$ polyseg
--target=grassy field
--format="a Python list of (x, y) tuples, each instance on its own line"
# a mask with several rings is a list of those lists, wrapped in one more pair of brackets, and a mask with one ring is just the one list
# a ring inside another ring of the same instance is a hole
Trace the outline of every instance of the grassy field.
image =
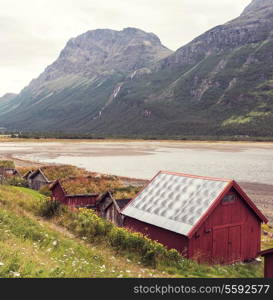
[[(58, 214), (51, 218), (41, 218), (45, 206), (48, 202), (44, 196), (30, 189), (7, 186), (0, 186), (0, 277), (125, 277), (231, 277), (235, 278), (242, 277), (263, 277), (263, 261), (246, 264), (241, 263), (228, 266), (213, 266), (201, 265), (176, 255), (176, 253), (166, 250), (160, 245), (116, 227), (100, 219), (85, 211), (75, 213), (61, 208)], [(267, 248), (273, 245), (270, 228), (266, 226), (262, 229), (268, 233), (263, 236), (263, 248)], [(144, 253), (142, 248), (153, 247)]]

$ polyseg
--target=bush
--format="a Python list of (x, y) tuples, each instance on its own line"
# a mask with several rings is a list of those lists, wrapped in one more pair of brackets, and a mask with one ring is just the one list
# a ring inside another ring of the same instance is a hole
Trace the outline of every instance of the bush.
[(46, 186), (41, 187), (39, 191), (40, 193), (48, 197), (52, 196), (51, 195), (51, 192), (48, 185), (44, 185)]
[(42, 202), (41, 203), (39, 209), (39, 215), (46, 218), (51, 218), (55, 216), (60, 216), (63, 211), (64, 213), (65, 209), (65, 207), (59, 202), (48, 199)]
[(26, 180), (20, 177), (16, 176), (13, 176), (5, 178), (5, 184), (14, 186), (23, 187), (28, 187), (28, 184)]
[(70, 228), (75, 227), (73, 229), (78, 235), (86, 237), (89, 241), (92, 241), (102, 238), (108, 242), (112, 247), (119, 251), (125, 251), (139, 255), (142, 262), (146, 265), (155, 267), (158, 265), (163, 263), (172, 266), (177, 264), (182, 258), (176, 250), (169, 250), (161, 244), (148, 238), (140, 233), (131, 232), (124, 228), (121, 228), (114, 225), (106, 220), (100, 218), (94, 211), (86, 209), (80, 209), (79, 213), (75, 215), (76, 220), (71, 224)]

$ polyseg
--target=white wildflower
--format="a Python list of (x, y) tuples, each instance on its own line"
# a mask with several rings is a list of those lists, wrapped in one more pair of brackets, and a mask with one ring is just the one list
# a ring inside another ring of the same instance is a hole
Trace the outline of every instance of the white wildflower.
[(0, 262), (0, 266), (4, 266), (4, 263), (2, 262)]
[(9, 272), (15, 277), (20, 277), (21, 274), (19, 272), (15, 272), (11, 271)]
[(55, 242), (54, 240), (52, 244), (54, 245), (52, 246), (57, 246), (58, 242), (56, 239)]

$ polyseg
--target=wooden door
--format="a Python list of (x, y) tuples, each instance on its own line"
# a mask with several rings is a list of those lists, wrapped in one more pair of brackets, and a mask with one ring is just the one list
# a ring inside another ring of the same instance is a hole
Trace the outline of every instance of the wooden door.
[(232, 263), (233, 262), (240, 261), (241, 257), (241, 227), (242, 226), (239, 225), (235, 226), (229, 227), (228, 247), (228, 262)]
[(219, 263), (222, 264), (226, 262), (228, 257), (228, 246), (227, 248), (228, 242), (228, 227), (223, 227), (221, 228), (215, 228), (213, 231), (213, 260), (215, 263)]
[(241, 257), (241, 228), (240, 224), (235, 226), (229, 226), (217, 228), (213, 228), (213, 262), (223, 264), (230, 263), (240, 261)]

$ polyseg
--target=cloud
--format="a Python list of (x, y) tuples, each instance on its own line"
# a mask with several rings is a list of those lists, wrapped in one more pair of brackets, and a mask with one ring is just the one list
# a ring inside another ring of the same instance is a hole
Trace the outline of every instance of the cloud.
[(69, 39), (89, 30), (100, 28), (107, 28), (120, 30), (126, 27), (136, 27), (157, 34), (165, 46), (175, 50), (190, 41), (198, 35), (215, 26), (226, 22), (238, 16), (245, 6), (249, 4), (251, 0), (148, 0), (112, 0), (107, 2), (98, 0), (26, 0), (22, 1), (14, 0), (1, 0), (0, 21), (1, 34), (0, 45), (0, 95), (9, 92), (18, 92), (58, 57), (59, 53)]

